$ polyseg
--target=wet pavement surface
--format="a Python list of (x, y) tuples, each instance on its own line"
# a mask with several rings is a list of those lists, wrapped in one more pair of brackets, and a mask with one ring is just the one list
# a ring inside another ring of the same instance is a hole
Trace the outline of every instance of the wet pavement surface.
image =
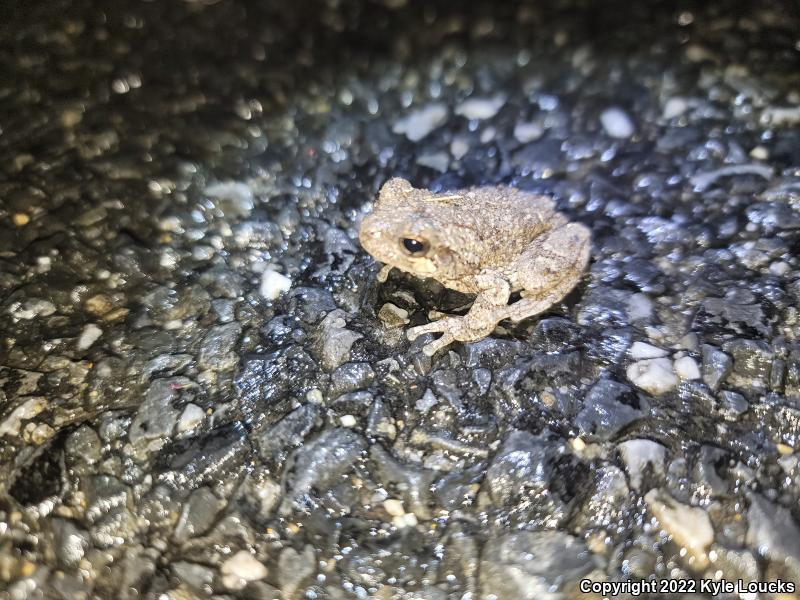
[[(800, 17), (791, 3), (494, 3), (461, 9), (449, 2), (122, 2), (105, 12), (88, 2), (25, 3), (0, 28), (0, 598), (33, 598), (583, 598), (578, 581), (694, 580), (684, 597), (711, 597), (698, 583), (705, 579), (800, 582), (800, 130)], [(397, 272), (379, 285), (377, 264), (357, 246), (357, 225), (381, 184), (393, 175), (437, 191), (481, 184), (509, 184), (555, 197), (558, 208), (593, 231), (592, 264), (580, 286), (547, 313), (428, 358), (403, 333), (433, 310), (457, 312), (470, 298)], [(798, 597), (765, 592), (759, 598)]]

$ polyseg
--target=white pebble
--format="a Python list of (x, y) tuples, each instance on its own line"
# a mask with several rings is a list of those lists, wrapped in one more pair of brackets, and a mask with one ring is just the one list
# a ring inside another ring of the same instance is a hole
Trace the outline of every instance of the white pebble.
[(420, 412), (425, 413), (438, 403), (438, 400), (432, 391), (428, 388), (423, 395), (421, 399), (417, 400), (415, 404), (415, 408)]
[(645, 467), (650, 465), (654, 474), (664, 476), (664, 469), (665, 447), (653, 441), (646, 439), (631, 439), (619, 444), (619, 450), (626, 467), (632, 487), (638, 490), (641, 485)]
[(760, 145), (753, 147), (749, 153), (750, 157), (756, 160), (760, 160), (764, 161), (769, 159), (769, 150), (765, 147)]
[(619, 139), (624, 139), (629, 138), (635, 133), (635, 127), (629, 116), (620, 108), (613, 107), (605, 110), (601, 113), (600, 118), (601, 123), (607, 134), (611, 137)]
[(394, 517), (402, 516), (406, 514), (403, 505), (403, 501), (396, 499), (386, 499), (383, 503), (384, 508), (388, 514)]
[(521, 122), (516, 124), (513, 133), (514, 137), (521, 143), (527, 143), (538, 139), (544, 134), (544, 128), (540, 123), (532, 122)]
[(247, 551), (242, 550), (235, 553), (222, 564), (220, 570), (223, 575), (231, 575), (246, 581), (255, 581), (265, 578), (268, 572), (267, 568)]
[(291, 280), (284, 275), (270, 269), (263, 271), (260, 287), (260, 294), (265, 298), (269, 300), (275, 300), (283, 293), (287, 291), (291, 288)]
[(92, 346), (97, 339), (103, 334), (103, 330), (98, 326), (94, 324), (87, 324), (78, 338), (77, 345), (78, 350), (85, 350)]
[(192, 403), (188, 403), (185, 407), (178, 420), (177, 427), (178, 432), (183, 432), (191, 430), (195, 428), (202, 422), (205, 417), (205, 413), (202, 408)]
[(800, 106), (794, 107), (768, 107), (763, 110), (760, 117), (760, 123), (763, 125), (777, 126), (788, 125), (793, 125), (800, 122)]
[(659, 358), (667, 356), (668, 352), (665, 350), (646, 343), (637, 341), (633, 343), (630, 349), (630, 355), (635, 360)]
[(416, 516), (412, 513), (406, 513), (402, 515), (394, 517), (392, 520), (392, 524), (399, 529), (416, 526), (418, 523)]
[(463, 136), (458, 136), (453, 138), (450, 145), (450, 151), (452, 155), (455, 160), (459, 160), (465, 156), (469, 150), (469, 146), (468, 139)]
[(179, 261), (179, 257), (176, 251), (170, 248), (163, 251), (160, 257), (160, 266), (170, 270), (175, 268)]
[(781, 276), (786, 275), (791, 269), (790, 265), (785, 262), (781, 261), (777, 261), (769, 264), (769, 269), (770, 273), (774, 275)]
[(629, 366), (626, 371), (627, 377), (634, 385), (654, 395), (659, 395), (672, 390), (677, 386), (678, 380), (673, 372), (672, 363), (668, 358), (653, 358), (655, 359), (642, 360), (634, 363)]
[(412, 141), (418, 141), (422, 139), (445, 122), (447, 115), (447, 109), (445, 105), (441, 103), (433, 103), (412, 112), (397, 121), (392, 128), (393, 132), (399, 134), (405, 134), (408, 139)]
[(433, 169), (440, 172), (444, 172), (447, 170), (449, 163), (449, 156), (445, 151), (432, 153), (424, 154), (416, 158), (416, 164)]
[(645, 294), (637, 293), (631, 296), (628, 303), (628, 316), (633, 321), (641, 320), (648, 321), (652, 320), (653, 310), (653, 303)]
[(664, 107), (662, 115), (664, 119), (671, 119), (679, 116), (685, 113), (689, 109), (689, 104), (685, 98), (678, 97), (674, 97), (667, 100)]
[(248, 185), (242, 182), (229, 181), (225, 182), (221, 182), (210, 185), (204, 189), (206, 195), (217, 200), (228, 200), (224, 208), (230, 213), (235, 216), (248, 216), (253, 209), (255, 204), (253, 192)]
[(355, 416), (348, 414), (340, 417), (340, 422), (343, 427), (351, 428), (356, 426), (357, 422)]
[(56, 312), (56, 308), (54, 304), (48, 300), (34, 298), (21, 302), (16, 302), (12, 303), (8, 310), (11, 315), (18, 319), (30, 320), (36, 317), (44, 317), (49, 316)]
[(681, 380), (693, 380), (700, 379), (701, 376), (699, 368), (695, 360), (687, 355), (674, 361), (674, 370), (675, 372)]
[(769, 180), (773, 174), (773, 169), (767, 166), (758, 164), (741, 164), (737, 165), (732, 165), (709, 171), (698, 172), (689, 179), (696, 192), (703, 192), (713, 185), (719, 178), (737, 175), (756, 175)]
[(32, 397), (12, 411), (10, 415), (0, 425), (0, 436), (9, 435), (15, 436), (19, 434), (20, 428), (22, 421), (31, 419), (40, 413), (44, 409), (47, 403), (44, 397)]
[(494, 116), (506, 102), (506, 96), (500, 94), (489, 98), (470, 98), (459, 104), (455, 109), (455, 113), (468, 119), (488, 119)]
[(702, 508), (689, 506), (678, 502), (662, 490), (654, 489), (645, 495), (645, 501), (650, 512), (655, 516), (663, 530), (672, 536), (674, 542), (685, 549), (694, 560), (696, 569), (704, 569), (708, 562), (707, 549), (714, 540), (714, 531), (709, 516)]

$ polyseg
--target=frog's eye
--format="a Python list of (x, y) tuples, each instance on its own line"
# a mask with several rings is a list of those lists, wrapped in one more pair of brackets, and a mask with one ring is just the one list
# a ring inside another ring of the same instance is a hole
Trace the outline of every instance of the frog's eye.
[(429, 245), (427, 241), (413, 238), (402, 238), (401, 242), (403, 247), (407, 253), (413, 256), (423, 256), (429, 250)]

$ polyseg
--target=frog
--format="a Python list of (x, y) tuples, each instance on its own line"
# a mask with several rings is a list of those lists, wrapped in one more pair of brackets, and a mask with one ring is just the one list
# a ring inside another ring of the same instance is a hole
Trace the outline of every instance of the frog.
[[(420, 278), (433, 278), (446, 288), (476, 296), (466, 315), (450, 315), (408, 329), (405, 336), (412, 341), (425, 334), (442, 334), (423, 346), (422, 352), (429, 357), (454, 342), (474, 342), (490, 336), (500, 322), (507, 319), (515, 323), (542, 313), (561, 300), (579, 283), (590, 259), (591, 231), (585, 224), (571, 221), (556, 209), (553, 198), (508, 186), (482, 186), (435, 193), (423, 188), (416, 188), (404, 178), (394, 177), (382, 184), (371, 210), (361, 221), (358, 235), (362, 248), (383, 265), (377, 276), (379, 282), (385, 282), (394, 268)], [(517, 292), (520, 297), (511, 303), (512, 295)]]

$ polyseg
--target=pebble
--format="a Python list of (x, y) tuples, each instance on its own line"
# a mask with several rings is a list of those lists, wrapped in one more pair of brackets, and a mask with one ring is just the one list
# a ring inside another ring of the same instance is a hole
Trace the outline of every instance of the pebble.
[(255, 581), (265, 578), (268, 573), (267, 567), (248, 552), (244, 550), (240, 550), (224, 561), (221, 566), (220, 570), (223, 576), (223, 583), (230, 589), (243, 589), (248, 582)]
[(449, 155), (445, 152), (436, 152), (434, 153), (422, 154), (417, 157), (416, 161), (418, 165), (433, 169), (442, 173), (448, 170), (450, 160)]
[(613, 138), (622, 139), (630, 138), (635, 133), (635, 127), (629, 115), (620, 108), (613, 107), (605, 110), (601, 113), (600, 118), (601, 124), (608, 135)]
[(664, 463), (666, 451), (664, 446), (648, 439), (631, 439), (619, 444), (618, 448), (625, 464), (632, 487), (637, 490), (641, 489), (646, 467), (650, 466), (654, 474), (664, 478)]
[(673, 366), (675, 372), (680, 379), (685, 381), (688, 380), (695, 380), (701, 378), (701, 373), (696, 361), (691, 356), (685, 356), (675, 360)]
[(394, 499), (389, 499), (384, 500), (383, 505), (384, 508), (389, 515), (393, 517), (398, 517), (402, 516), (406, 514), (404, 509), (402, 500)]
[(0, 422), (0, 436), (8, 435), (15, 436), (19, 434), (22, 421), (32, 419), (41, 412), (46, 407), (47, 403), (46, 399), (42, 397), (33, 397), (28, 399), (12, 411), (4, 421)]
[(539, 122), (520, 122), (515, 125), (513, 133), (514, 137), (521, 143), (525, 144), (539, 139), (544, 133), (544, 128)]
[(18, 319), (29, 320), (39, 317), (44, 317), (52, 315), (56, 312), (56, 307), (51, 301), (37, 298), (33, 298), (20, 303), (16, 302), (11, 305), (8, 310), (9, 314)]
[(721, 178), (737, 175), (756, 175), (766, 179), (771, 179), (773, 172), (773, 168), (758, 164), (725, 166), (712, 171), (699, 172), (692, 176), (690, 180), (696, 192), (704, 192)]
[(388, 327), (393, 328), (402, 326), (409, 323), (409, 315), (408, 311), (391, 303), (385, 303), (378, 312), (378, 318)]
[(344, 310), (336, 309), (327, 314), (320, 324), (318, 336), (319, 351), (323, 367), (328, 371), (333, 371), (350, 359), (351, 348), (355, 342), (364, 336), (360, 333), (347, 329)]
[(654, 395), (660, 395), (675, 389), (679, 381), (673, 371), (672, 362), (667, 358), (655, 358), (638, 361), (632, 364), (627, 368), (626, 373), (628, 379), (638, 387)]
[(247, 216), (251, 213), (255, 205), (254, 196), (252, 191), (248, 185), (242, 182), (229, 181), (212, 184), (205, 188), (205, 194), (209, 197), (218, 200), (224, 213), (230, 216), (236, 217)]
[(709, 516), (702, 508), (694, 507), (677, 502), (666, 491), (659, 489), (653, 489), (645, 495), (645, 502), (650, 511), (658, 520), (662, 529), (672, 536), (674, 542), (687, 550), (690, 557), (689, 563), (694, 569), (703, 570), (708, 564), (708, 556), (707, 551), (714, 539), (714, 531)]
[(455, 160), (459, 160), (465, 156), (470, 149), (469, 140), (464, 136), (455, 136), (451, 142), (450, 147), (450, 151), (452, 155)]
[(103, 330), (98, 326), (94, 324), (87, 324), (82, 331), (77, 341), (77, 349), (81, 351), (85, 350), (92, 346), (103, 334)]
[(469, 98), (456, 106), (455, 113), (468, 119), (483, 120), (492, 118), (506, 102), (506, 96), (499, 94), (492, 97), (484, 98)]
[(395, 122), (392, 131), (397, 134), (404, 134), (410, 141), (415, 142), (420, 141), (445, 122), (448, 113), (447, 108), (443, 103), (433, 103), (421, 108), (413, 111), (404, 117)]
[(629, 350), (631, 357), (635, 360), (659, 358), (667, 356), (668, 352), (665, 350), (646, 343), (637, 341), (632, 344)]
[(16, 227), (22, 227), (26, 225), (30, 222), (30, 216), (25, 213), (16, 213), (12, 215), (12, 221)]
[(290, 289), (292, 283), (291, 279), (282, 274), (270, 269), (265, 269), (262, 275), (259, 290), (261, 296), (268, 300), (275, 300)]
[(645, 294), (637, 293), (631, 296), (628, 303), (628, 315), (631, 321), (643, 321), (648, 322), (652, 321), (653, 313), (653, 303)]
[(415, 408), (422, 413), (426, 413), (432, 408), (439, 402), (434, 393), (430, 389), (426, 389), (423, 395), (420, 399), (416, 401)]
[(667, 100), (664, 106), (662, 116), (663, 118), (668, 120), (683, 115), (689, 108), (689, 103), (685, 98), (679, 97), (672, 97)]
[(195, 429), (204, 420), (206, 415), (202, 408), (192, 403), (188, 403), (184, 408), (177, 422), (177, 431), (181, 433)]

